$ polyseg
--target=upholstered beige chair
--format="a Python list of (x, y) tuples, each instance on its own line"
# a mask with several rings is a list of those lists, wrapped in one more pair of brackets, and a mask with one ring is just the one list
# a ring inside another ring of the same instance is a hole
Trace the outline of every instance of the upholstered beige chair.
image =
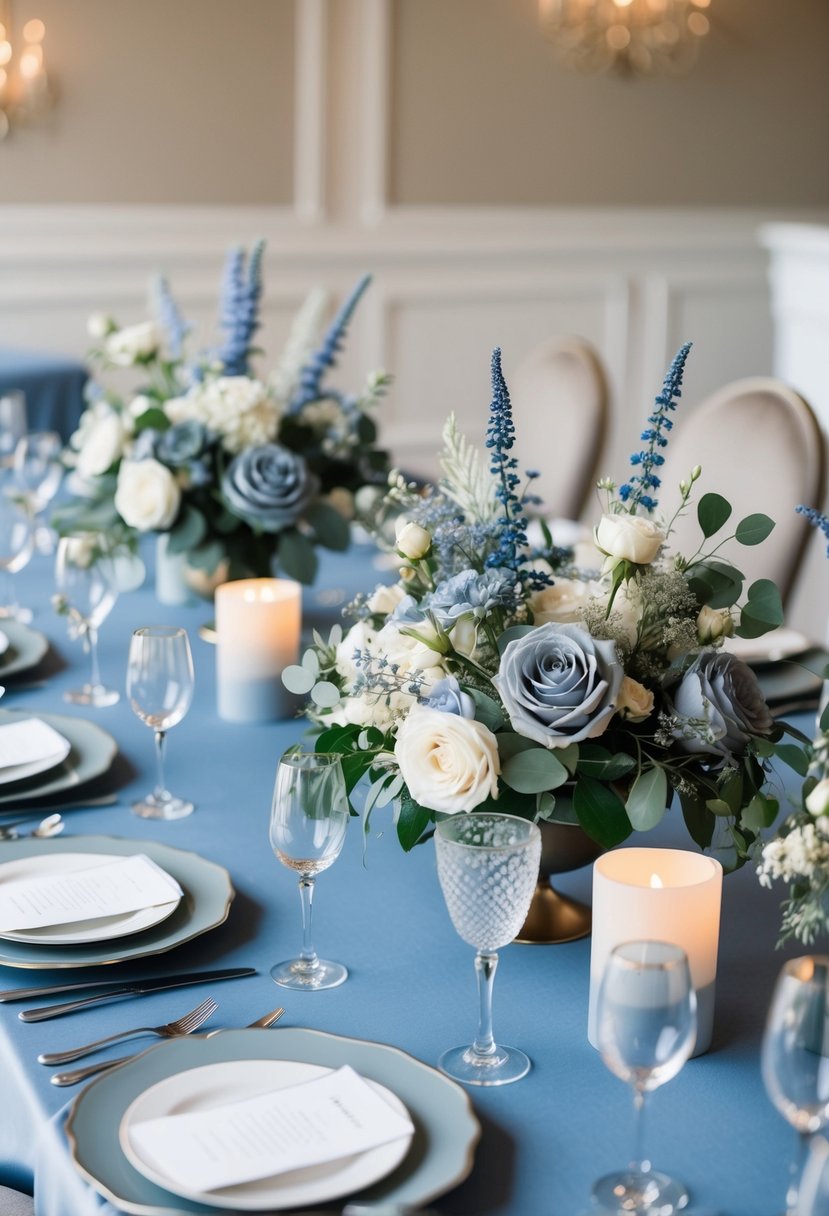
[[(810, 406), (791, 388), (772, 378), (751, 378), (730, 383), (694, 409), (684, 401), (679, 406), (660, 476), (663, 484), (658, 496), (661, 510), (669, 514), (679, 501), (678, 485), (698, 463), (703, 471), (696, 487), (695, 503), (707, 491), (718, 492), (733, 505), (733, 514), (723, 533), (749, 513), (765, 512), (777, 525), (767, 540), (757, 547), (746, 547), (731, 541), (722, 551), (746, 576), (746, 586), (758, 578), (768, 577), (777, 583), (784, 601), (791, 593), (811, 528), (794, 510), (798, 503), (822, 507), (825, 483), (825, 442)], [(694, 507), (675, 524), (671, 547), (686, 554), (694, 553), (701, 538)]]
[(532, 350), (514, 371), (506, 369), (517, 430), (516, 450), (522, 466), (542, 470), (537, 489), (543, 499), (545, 516), (575, 520), (579, 518), (595, 482), (607, 425), (608, 407), (608, 384), (600, 358), (591, 345), (578, 337), (557, 336), (546, 340)]

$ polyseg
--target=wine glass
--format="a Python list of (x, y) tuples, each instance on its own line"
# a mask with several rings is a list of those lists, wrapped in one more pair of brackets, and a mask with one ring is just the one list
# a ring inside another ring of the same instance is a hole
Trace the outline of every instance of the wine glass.
[(192, 701), (194, 685), (194, 668), (187, 634), (184, 628), (161, 626), (146, 626), (133, 631), (129, 649), (126, 688), (131, 707), (138, 717), (154, 731), (157, 763), (157, 781), (153, 792), (132, 805), (132, 812), (141, 817), (169, 820), (185, 817), (194, 810), (194, 803), (169, 793), (164, 778), (164, 748), (166, 732), (184, 718)]
[(4, 586), (0, 608), (0, 618), (13, 618), (25, 623), (31, 621), (33, 615), (30, 609), (21, 607), (18, 603), (12, 576), (22, 570), (31, 559), (34, 548), (34, 534), (31, 520), (16, 496), (9, 471), (0, 467), (0, 571), (3, 575)]
[(102, 683), (98, 658), (98, 630), (116, 602), (118, 590), (115, 546), (108, 534), (96, 532), (81, 532), (60, 538), (57, 549), (55, 572), (57, 591), (53, 604), (58, 613), (67, 617), (70, 637), (81, 639), (91, 658), (90, 680), (79, 689), (64, 692), (64, 699), (70, 703), (100, 707), (110, 706), (118, 702), (120, 694)]
[(829, 1120), (829, 969), (829, 956), (805, 956), (788, 961), (783, 967), (776, 984), (765, 1028), (762, 1051), (762, 1073), (767, 1093), (777, 1109), (795, 1130), (798, 1136), (798, 1148), (793, 1157), (786, 1200), (788, 1216), (793, 1216), (797, 1209), (799, 1179), (808, 1145), (808, 1137), (826, 1127)]
[(0, 395), (0, 466), (8, 468), (12, 466), (14, 454), (18, 443), (27, 432), (27, 418), (25, 396), (21, 390), (13, 390)]
[(57, 493), (62, 479), (63, 469), (61, 461), (62, 443), (59, 435), (54, 431), (31, 432), (19, 440), (14, 453), (14, 467), (17, 480), (23, 492), (29, 510), (33, 516), (35, 546), (39, 552), (50, 553), (54, 547), (52, 531), (42, 522), (41, 516)]
[(523, 818), (500, 814), (459, 814), (438, 823), (435, 834), (436, 859), (439, 880), (452, 922), (461, 939), (478, 949), (475, 960), (479, 999), (479, 1022), (474, 1043), (445, 1051), (438, 1061), (440, 1069), (452, 1078), (471, 1085), (494, 1086), (519, 1080), (528, 1073), (532, 1063), (522, 1050), (495, 1044), (492, 1031), (492, 991), (498, 960), (497, 951), (514, 939), (526, 917), (538, 878), (542, 839), (538, 827)]
[(611, 953), (600, 986), (597, 1010), (597, 1042), (603, 1061), (610, 1071), (633, 1087), (635, 1115), (635, 1149), (629, 1168), (603, 1177), (594, 1184), (593, 1195), (600, 1210), (615, 1213), (648, 1213), (665, 1216), (679, 1211), (688, 1204), (688, 1191), (682, 1183), (654, 1169), (644, 1154), (643, 1117), (646, 1094), (675, 1077), (691, 1055), (696, 1041), (696, 1000), (686, 953), (676, 944), (654, 941), (632, 941), (617, 946)]
[(270, 820), (270, 842), (277, 858), (283, 865), (299, 874), (299, 890), (302, 908), (302, 948), (298, 957), (275, 965), (270, 973), (275, 982), (283, 987), (306, 991), (332, 988), (344, 983), (348, 974), (346, 967), (340, 963), (319, 959), (312, 944), (312, 904), (316, 876), (333, 864), (341, 852), (349, 817), (349, 808), (341, 760), (339, 754), (291, 752), (282, 756), (277, 769)]
[(811, 1138), (806, 1164), (799, 1187), (795, 1210), (797, 1216), (829, 1216), (829, 1143), (821, 1134)]

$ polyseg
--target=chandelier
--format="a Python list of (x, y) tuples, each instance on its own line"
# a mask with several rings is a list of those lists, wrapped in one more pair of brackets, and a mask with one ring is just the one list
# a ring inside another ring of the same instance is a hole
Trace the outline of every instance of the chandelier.
[(542, 26), (564, 64), (586, 73), (613, 70), (627, 76), (638, 75), (677, 74), (689, 69), (695, 61), (701, 40), (709, 31), (710, 21), (704, 10), (710, 8), (711, 0), (539, 0), (539, 15)]
[(18, 40), (14, 32), (11, 0), (0, 0), (0, 140), (5, 139), (12, 127), (40, 121), (50, 109), (53, 101), (44, 62), (43, 45), (46, 30), (43, 21), (37, 18), (27, 20), (23, 26)]

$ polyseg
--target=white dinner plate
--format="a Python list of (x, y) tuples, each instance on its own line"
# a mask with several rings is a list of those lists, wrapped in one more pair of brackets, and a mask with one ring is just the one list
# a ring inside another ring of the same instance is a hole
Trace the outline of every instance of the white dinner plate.
[(0, 786), (23, 780), (47, 772), (63, 763), (69, 755), (71, 748), (71, 744), (69, 740), (61, 736), (55, 739), (55, 751), (49, 755), (22, 764), (10, 765), (0, 769)]
[[(0, 933), (0, 940), (4, 940), (39, 945), (71, 946), (119, 938), (140, 932), (162, 922), (173, 914), (180, 902), (180, 897), (169, 902), (133, 912), (37, 929), (15, 930)], [(40, 878), (76, 872), (81, 869), (90, 869), (111, 863), (113, 859), (110, 855), (83, 853), (63, 853), (37, 856), (0, 864), (0, 884), (5, 881)]]
[(815, 645), (810, 639), (798, 631), (787, 627), (780, 627), (755, 639), (732, 637), (725, 640), (723, 648), (750, 665), (775, 662), (803, 653)]
[[(131, 1126), (155, 1118), (210, 1109), (313, 1080), (334, 1071), (326, 1067), (297, 1061), (262, 1059), (215, 1063), (179, 1073), (162, 1080), (139, 1095), (126, 1109), (120, 1124), (119, 1137), (122, 1150), (134, 1168), (152, 1182), (179, 1196), (210, 1206), (238, 1211), (275, 1211), (337, 1199), (361, 1190), (391, 1173), (407, 1156), (414, 1133), (385, 1145), (320, 1165), (208, 1191), (190, 1189), (156, 1168), (143, 1157), (130, 1138)], [(406, 1107), (389, 1089), (370, 1079), (367, 1083), (398, 1113), (408, 1118)]]
[(0, 629), (0, 655), (4, 654), (8, 649), (10, 645), (10, 640), (7, 633)]

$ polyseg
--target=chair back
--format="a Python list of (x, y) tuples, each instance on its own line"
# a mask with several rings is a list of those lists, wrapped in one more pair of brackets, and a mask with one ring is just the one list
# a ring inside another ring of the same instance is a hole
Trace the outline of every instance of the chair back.
[[(723, 531), (724, 536), (746, 515), (763, 511), (777, 524), (768, 539), (756, 547), (746, 547), (732, 540), (720, 552), (745, 574), (745, 586), (759, 578), (771, 578), (777, 585), (785, 602), (792, 590), (811, 530), (807, 522), (794, 511), (798, 503), (822, 507), (825, 484), (825, 442), (816, 418), (807, 402), (789, 387), (774, 378), (750, 378), (728, 384), (682, 417), (687, 406), (681, 405), (660, 474), (662, 486), (659, 496), (660, 508), (669, 515), (679, 502), (679, 484), (697, 463), (703, 468), (694, 502), (707, 492), (718, 492), (732, 504), (734, 513)], [(672, 547), (688, 556), (695, 551), (702, 537), (693, 507), (673, 526)]]
[(522, 467), (536, 467), (543, 471), (536, 488), (542, 499), (545, 516), (578, 520), (595, 483), (608, 420), (608, 383), (599, 355), (589, 343), (578, 337), (556, 336), (546, 340), (533, 349), (508, 378), (517, 431), (517, 452)]

